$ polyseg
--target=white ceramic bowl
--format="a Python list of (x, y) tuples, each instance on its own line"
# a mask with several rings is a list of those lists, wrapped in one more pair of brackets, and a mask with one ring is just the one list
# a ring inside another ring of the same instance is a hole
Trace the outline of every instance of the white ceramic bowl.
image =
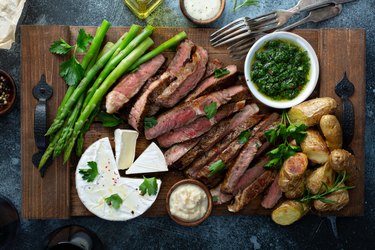
[[(289, 108), (298, 104), (302, 102), (308, 98), (311, 94), (315, 88), (318, 80), (319, 74), (319, 64), (316, 53), (310, 44), (303, 38), (293, 33), (287, 32), (275, 32), (264, 36), (257, 41), (251, 48), (246, 57), (244, 68), (246, 82), (250, 90), (254, 97), (264, 104), (271, 107), (281, 109)], [(250, 76), (251, 74), (251, 65), (255, 54), (267, 41), (276, 39), (288, 40), (296, 44), (305, 50), (306, 50), (310, 59), (310, 78), (303, 90), (299, 94), (298, 96), (291, 100), (282, 101), (274, 100), (266, 96), (260, 92), (254, 82), (253, 83)]]

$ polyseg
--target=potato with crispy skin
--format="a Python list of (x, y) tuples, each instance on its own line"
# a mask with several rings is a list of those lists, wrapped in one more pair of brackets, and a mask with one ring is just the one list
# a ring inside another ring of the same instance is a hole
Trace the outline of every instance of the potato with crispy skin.
[(331, 151), (335, 149), (340, 149), (342, 146), (343, 137), (342, 136), (342, 129), (340, 124), (336, 116), (332, 115), (324, 115), (320, 120), (320, 128), (326, 140), (327, 145), (330, 150)]
[(318, 124), (322, 116), (332, 113), (337, 107), (337, 102), (333, 98), (327, 97), (318, 98), (309, 100), (295, 106), (290, 109), (288, 113), (289, 118), (292, 123), (300, 124), (304, 124), (310, 127)]
[(332, 168), (332, 169), (338, 173), (343, 173), (345, 170), (348, 177), (347, 182), (348, 185), (355, 185), (357, 179), (359, 174), (359, 170), (356, 165), (356, 161), (354, 155), (347, 151), (342, 149), (337, 149), (332, 151), (329, 157), (329, 164)]
[(326, 187), (321, 183), (325, 183), (327, 187), (331, 187), (334, 183), (334, 173), (331, 167), (327, 162), (325, 165), (320, 167), (315, 170), (309, 175), (308, 176), (306, 180), (306, 186), (310, 193), (315, 194), (321, 193), (326, 191)]
[(280, 189), (284, 192), (290, 192), (295, 190), (299, 188), (300, 186), (301, 181), (303, 182), (304, 175), (308, 165), (308, 160), (307, 156), (303, 153), (299, 152), (285, 160), (281, 169), (280, 168), (278, 183), (280, 187)]
[[(341, 210), (344, 207), (349, 203), (349, 194), (347, 190), (339, 190), (337, 191), (332, 193), (325, 196), (324, 199), (326, 199), (331, 201), (333, 202), (326, 202), (318, 200), (315, 200), (313, 204), (315, 209), (322, 212), (335, 211)], [(340, 187), (343, 187), (343, 183), (342, 186)]]
[(289, 199), (294, 199), (302, 197), (304, 193), (305, 189), (305, 179), (304, 177), (299, 180), (299, 184), (295, 186), (297, 187), (296, 188), (292, 190), (287, 190), (289, 191), (285, 192), (285, 197)]
[(284, 202), (277, 208), (272, 212), (272, 220), (276, 223), (284, 226), (289, 225), (297, 221), (301, 218), (308, 212), (310, 208), (308, 204), (306, 203), (299, 202), (294, 200), (288, 200)]
[(305, 153), (310, 161), (314, 163), (321, 164), (323, 164), (328, 161), (329, 155), (329, 150), (324, 140), (318, 131), (312, 129), (308, 129), (306, 132), (307, 134), (304, 140), (300, 145), (303, 153)]

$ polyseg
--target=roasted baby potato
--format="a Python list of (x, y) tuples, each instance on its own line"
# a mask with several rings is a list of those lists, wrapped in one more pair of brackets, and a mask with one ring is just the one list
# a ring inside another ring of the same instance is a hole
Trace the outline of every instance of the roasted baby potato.
[(290, 190), (286, 192), (285, 193), (285, 197), (289, 199), (294, 199), (302, 197), (304, 193), (305, 189), (305, 177), (301, 178), (298, 185), (294, 190)]
[(330, 164), (327, 163), (313, 171), (307, 178), (306, 181), (306, 186), (310, 193), (315, 194), (321, 193), (326, 191), (326, 187), (321, 183), (325, 183), (327, 187), (331, 187), (334, 183), (334, 173), (330, 165)]
[(349, 202), (349, 194), (347, 190), (339, 190), (337, 191), (325, 196), (324, 198), (333, 201), (331, 202), (324, 202), (319, 200), (315, 200), (313, 204), (315, 209), (322, 212), (333, 211), (337, 211), (341, 209), (346, 206)]
[(332, 151), (329, 157), (329, 164), (332, 168), (332, 169), (338, 173), (343, 173), (345, 170), (348, 177), (347, 182), (348, 185), (355, 185), (357, 178), (358, 178), (359, 170), (356, 165), (356, 161), (354, 155), (347, 151), (342, 149), (337, 149)]
[(284, 202), (277, 208), (272, 212), (272, 220), (276, 223), (284, 226), (289, 225), (295, 222), (301, 218), (308, 212), (310, 208), (308, 204), (307, 203), (303, 203), (293, 200), (289, 200)]
[(324, 140), (318, 131), (311, 129), (307, 129), (307, 134), (304, 140), (301, 144), (301, 146), (302, 152), (306, 154), (308, 158), (311, 162), (319, 164), (323, 164), (328, 161), (329, 153), (328, 147), (327, 146)]
[(336, 101), (332, 98), (328, 97), (318, 98), (309, 100), (302, 103), (291, 108), (288, 113), (289, 118), (292, 123), (300, 124), (304, 124), (308, 126), (313, 126), (318, 124), (322, 116), (332, 113), (336, 109), (337, 105)]
[(307, 156), (303, 153), (296, 153), (296, 154), (290, 157), (286, 160), (285, 160), (281, 169), (280, 168), (278, 183), (280, 187), (280, 189), (284, 192), (290, 192), (295, 190), (299, 188), (300, 187), (301, 179), (303, 182), (304, 175), (308, 165), (308, 160)]
[(326, 143), (328, 147), (331, 151), (335, 149), (338, 149), (342, 147), (342, 140), (343, 142), (342, 133), (342, 129), (340, 124), (336, 116), (332, 115), (323, 115), (320, 120), (320, 128), (326, 140)]

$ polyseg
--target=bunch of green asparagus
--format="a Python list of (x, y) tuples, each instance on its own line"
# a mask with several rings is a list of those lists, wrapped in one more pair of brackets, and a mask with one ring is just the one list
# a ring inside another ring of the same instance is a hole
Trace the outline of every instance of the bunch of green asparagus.
[(68, 161), (76, 144), (76, 152), (78, 156), (82, 155), (84, 134), (88, 131), (93, 120), (100, 110), (100, 105), (103, 98), (108, 91), (121, 76), (136, 69), (141, 65), (169, 48), (177, 46), (183, 40), (188, 36), (183, 31), (149, 52), (145, 53), (154, 43), (150, 36), (155, 28), (149, 25), (143, 29), (138, 25), (132, 25), (129, 31), (122, 36), (115, 44), (109, 42), (101, 49), (103, 41), (110, 26), (108, 21), (104, 20), (101, 26), (97, 29), (96, 33), (88, 50), (81, 63), (84, 73), (84, 77), (80, 80), (79, 84), (69, 86), (67, 91), (59, 107), (55, 119), (45, 135), (50, 137), (50, 142), (39, 164), (39, 171), (43, 167), (52, 155), (54, 159), (64, 151), (64, 164)]

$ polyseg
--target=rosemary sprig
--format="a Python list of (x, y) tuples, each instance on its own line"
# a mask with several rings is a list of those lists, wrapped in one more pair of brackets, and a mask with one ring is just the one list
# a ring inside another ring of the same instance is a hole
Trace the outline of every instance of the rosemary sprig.
[(241, 4), (237, 4), (237, 0), (234, 1), (233, 12), (234, 12), (240, 8), (244, 7), (245, 6), (259, 6), (259, 0), (244, 0)]
[[(325, 182), (322, 182), (322, 184), (319, 190), (320, 192), (324, 188), (326, 191), (322, 193), (318, 192), (318, 194), (312, 195), (307, 189), (307, 191), (303, 197), (297, 200), (297, 201), (302, 202), (307, 202), (313, 200), (319, 200), (326, 203), (333, 203), (334, 201), (324, 198), (328, 195), (337, 191), (353, 189), (355, 187), (353, 186), (345, 186), (344, 182), (348, 177), (344, 171), (342, 174), (338, 174), (335, 180), (334, 184), (330, 189)], [(344, 184), (344, 186), (341, 185)]]

